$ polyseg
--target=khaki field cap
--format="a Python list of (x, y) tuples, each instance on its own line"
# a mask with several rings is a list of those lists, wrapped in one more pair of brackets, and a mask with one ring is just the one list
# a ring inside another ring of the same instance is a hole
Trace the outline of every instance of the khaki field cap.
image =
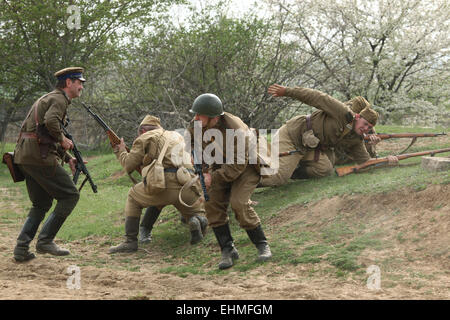
[(364, 98), (360, 96), (357, 96), (349, 101), (350, 107), (351, 110), (356, 113), (360, 113), (361, 111), (367, 107), (370, 107), (370, 103)]
[(362, 117), (374, 126), (376, 125), (378, 117), (379, 116), (377, 112), (369, 107), (366, 107), (359, 113), (361, 117)]
[(147, 115), (142, 121), (140, 125), (141, 126), (146, 125), (150, 125), (154, 126), (161, 127), (160, 120), (159, 118), (151, 115)]
[(57, 79), (60, 80), (64, 80), (68, 78), (73, 79), (78, 79), (83, 82), (87, 81), (86, 80), (83, 76), (84, 69), (80, 67), (69, 67), (58, 71), (54, 74)]

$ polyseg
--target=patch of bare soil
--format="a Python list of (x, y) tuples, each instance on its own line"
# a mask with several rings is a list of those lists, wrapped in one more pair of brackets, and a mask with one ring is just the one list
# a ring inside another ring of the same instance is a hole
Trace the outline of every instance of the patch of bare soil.
[[(395, 193), (370, 195), (349, 195), (341, 198), (337, 197), (306, 205), (293, 206), (270, 218), (266, 223), (272, 226), (276, 224), (278, 228), (302, 221), (307, 222), (301, 231), (316, 232), (339, 216), (344, 221), (365, 225), (368, 232), (380, 230), (384, 246), (380, 249), (367, 249), (362, 252), (358, 262), (364, 266), (379, 265), (381, 272), (381, 289), (369, 289), (366, 282), (368, 275), (351, 273), (338, 277), (335, 272), (330, 272), (331, 266), (325, 262), (314, 264), (278, 265), (274, 262), (268, 262), (253, 270), (246, 272), (234, 271), (217, 274), (186, 275), (182, 277), (172, 274), (159, 272), (162, 268), (170, 266), (172, 262), (167, 262), (167, 253), (153, 252), (144, 248), (133, 254), (107, 255), (109, 243), (105, 238), (94, 236), (64, 244), (73, 253), (65, 258), (42, 255), (27, 263), (16, 263), (11, 256), (21, 224), (1, 224), (0, 229), (0, 298), (5, 299), (209, 299), (353, 299), (450, 299), (450, 255), (449, 251), (450, 235), (450, 185), (433, 185), (422, 191), (401, 190)], [(67, 282), (69, 278), (68, 269), (72, 265), (80, 269), (80, 288), (69, 289), (77, 284), (72, 281), (68, 288)], [(218, 261), (212, 261), (205, 269), (214, 270)], [(4, 202), (0, 206), (14, 206)], [(272, 250), (275, 256), (280, 253)], [(35, 240), (32, 244), (33, 252)]]

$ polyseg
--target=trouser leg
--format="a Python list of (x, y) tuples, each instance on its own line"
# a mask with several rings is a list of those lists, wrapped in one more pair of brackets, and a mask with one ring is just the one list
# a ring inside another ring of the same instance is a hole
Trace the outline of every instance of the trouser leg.
[[(298, 152), (287, 156), (279, 157), (278, 162), (278, 168), (277, 172), (272, 175), (262, 177), (260, 184), (257, 186), (260, 187), (279, 186), (287, 183), (289, 180), (293, 172), (304, 155)], [(283, 125), (278, 132), (279, 142), (279, 152), (286, 152), (298, 149), (295, 144), (294, 144), (289, 135), (287, 128)]]
[(66, 218), (73, 210), (79, 199), (79, 193), (67, 172), (59, 165), (47, 167), (20, 165), (21, 171), (25, 174), (28, 193), (33, 206), (22, 231), (18, 238), (18, 243), (17, 247), (27, 247), (36, 234), (39, 225), (46, 213), (50, 208), (54, 199), (58, 200), (53, 213), (49, 216), (42, 229), (36, 246), (39, 253), (49, 253), (57, 255), (65, 255), (70, 253), (66, 250), (60, 249), (53, 242), (53, 240)]
[(333, 165), (328, 156), (324, 153), (320, 152), (318, 160), (314, 160), (314, 151), (309, 151), (305, 156), (299, 164), (298, 168), (296, 169), (291, 177), (293, 179), (298, 179), (319, 178), (331, 175), (333, 172)]

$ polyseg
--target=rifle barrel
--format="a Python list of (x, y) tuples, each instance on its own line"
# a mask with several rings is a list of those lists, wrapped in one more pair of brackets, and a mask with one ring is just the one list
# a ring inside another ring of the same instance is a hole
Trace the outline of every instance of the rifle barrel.
[(112, 131), (110, 127), (95, 113), (91, 110), (92, 109), (85, 104), (86, 103), (81, 102), (81, 103), (83, 106), (93, 117), (102, 127), (105, 131)]
[[(392, 133), (394, 134), (388, 133), (377, 133), (376, 136), (382, 139), (399, 138), (408, 138), (427, 137), (434, 137), (443, 135), (447, 135), (447, 134), (443, 132), (444, 133)], [(363, 140), (370, 140), (369, 136), (365, 136)]]

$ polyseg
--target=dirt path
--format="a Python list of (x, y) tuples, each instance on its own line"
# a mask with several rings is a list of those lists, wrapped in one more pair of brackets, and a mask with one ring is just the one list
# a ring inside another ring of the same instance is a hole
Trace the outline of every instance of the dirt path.
[[(141, 249), (138, 253), (109, 256), (106, 252), (108, 247), (104, 238), (93, 237), (64, 244), (73, 254), (64, 258), (41, 255), (28, 263), (21, 264), (14, 261), (11, 253), (21, 225), (12, 223), (1, 223), (0, 228), (0, 299), (233, 299), (450, 299), (450, 254), (448, 245), (450, 241), (450, 185), (435, 185), (419, 192), (402, 190), (394, 194), (380, 194), (372, 197), (357, 195), (328, 199), (305, 206), (295, 206), (288, 208), (269, 220), (267, 224), (287, 225), (302, 219), (310, 221), (309, 230), (313, 232), (318, 226), (339, 213), (347, 219), (356, 223), (362, 220), (374, 229), (382, 227), (384, 240), (392, 244), (388, 248), (379, 250), (364, 250), (358, 262), (367, 267), (381, 262), (381, 288), (377, 290), (368, 289), (365, 271), (340, 277), (329, 271), (330, 267), (327, 263), (288, 265), (279, 266), (271, 261), (249, 272), (232, 271), (221, 274), (189, 274), (184, 277), (160, 272), (161, 268), (170, 266), (164, 259), (164, 254)], [(67, 271), (70, 266), (77, 266), (80, 271), (80, 289), (69, 289), (66, 284), (69, 277)], [(204, 268), (215, 270), (217, 260)], [(0, 206), (15, 206), (0, 199)], [(405, 241), (398, 241), (399, 233)]]

